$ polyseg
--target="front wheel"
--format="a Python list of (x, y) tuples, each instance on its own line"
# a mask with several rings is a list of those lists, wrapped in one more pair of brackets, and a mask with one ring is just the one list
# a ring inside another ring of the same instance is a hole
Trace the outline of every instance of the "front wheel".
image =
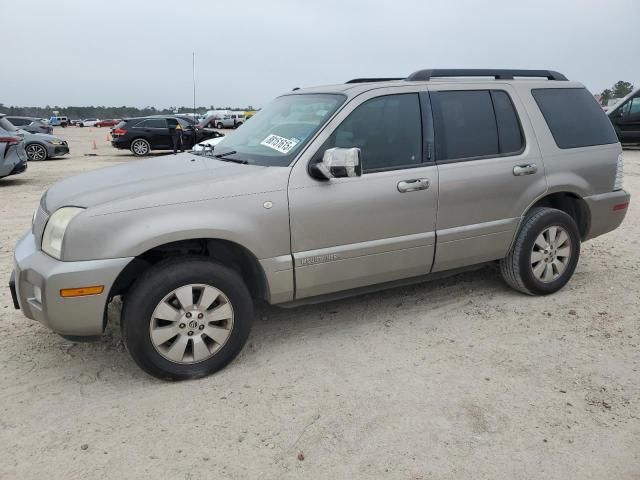
[(253, 306), (250, 294), (239, 274), (229, 268), (206, 259), (184, 257), (164, 261), (150, 268), (138, 279), (127, 294), (122, 315), (122, 325), (124, 342), (134, 361), (146, 372), (160, 379), (180, 380), (202, 377), (220, 370), (236, 357), (247, 340), (253, 320)]
[(551, 208), (535, 208), (525, 218), (514, 243), (508, 255), (500, 261), (501, 273), (506, 282), (513, 288), (524, 293), (532, 295), (544, 295), (553, 293), (561, 289), (569, 280), (573, 274), (577, 265), (580, 253), (580, 236), (578, 228), (573, 218), (563, 211)]
[(151, 145), (147, 140), (143, 139), (135, 139), (131, 144), (130, 148), (132, 153), (136, 156), (145, 156), (149, 154), (151, 150)]
[(36, 161), (47, 160), (48, 154), (46, 148), (39, 144), (30, 144), (25, 148), (28, 160), (32, 161)]

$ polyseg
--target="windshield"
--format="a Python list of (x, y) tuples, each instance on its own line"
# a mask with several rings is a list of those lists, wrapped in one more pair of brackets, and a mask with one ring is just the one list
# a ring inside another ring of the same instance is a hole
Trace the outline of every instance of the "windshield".
[(215, 147), (214, 156), (223, 155), (225, 159), (239, 159), (251, 164), (267, 166), (288, 166), (296, 155), (345, 100), (345, 96), (338, 94), (300, 94), (280, 96), (251, 118), (251, 120), (229, 135)]

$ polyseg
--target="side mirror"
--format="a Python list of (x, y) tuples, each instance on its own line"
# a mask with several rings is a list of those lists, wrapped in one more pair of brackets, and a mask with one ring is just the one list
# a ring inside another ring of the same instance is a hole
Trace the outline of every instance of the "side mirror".
[(362, 172), (360, 156), (361, 152), (359, 148), (333, 148), (325, 150), (321, 161), (310, 164), (310, 173), (312, 177), (324, 180), (328, 180), (333, 178), (356, 177), (361, 176)]

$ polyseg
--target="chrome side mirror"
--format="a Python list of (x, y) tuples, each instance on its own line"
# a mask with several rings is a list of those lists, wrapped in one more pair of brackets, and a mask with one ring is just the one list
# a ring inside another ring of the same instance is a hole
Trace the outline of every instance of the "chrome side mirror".
[(311, 165), (310, 173), (316, 178), (329, 179), (335, 178), (354, 177), (361, 176), (362, 172), (360, 156), (361, 152), (359, 148), (328, 148), (324, 153), (321, 161)]

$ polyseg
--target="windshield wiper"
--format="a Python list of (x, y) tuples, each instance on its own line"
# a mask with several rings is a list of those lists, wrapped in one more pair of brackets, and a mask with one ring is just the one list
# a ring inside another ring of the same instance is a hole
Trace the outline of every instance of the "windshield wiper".
[(235, 154), (238, 152), (234, 150), (231, 151), (227, 152), (225, 152), (220, 154), (214, 155), (214, 157), (223, 161), (232, 162), (240, 164), (248, 164), (248, 161), (239, 159), (225, 158), (226, 156)]

